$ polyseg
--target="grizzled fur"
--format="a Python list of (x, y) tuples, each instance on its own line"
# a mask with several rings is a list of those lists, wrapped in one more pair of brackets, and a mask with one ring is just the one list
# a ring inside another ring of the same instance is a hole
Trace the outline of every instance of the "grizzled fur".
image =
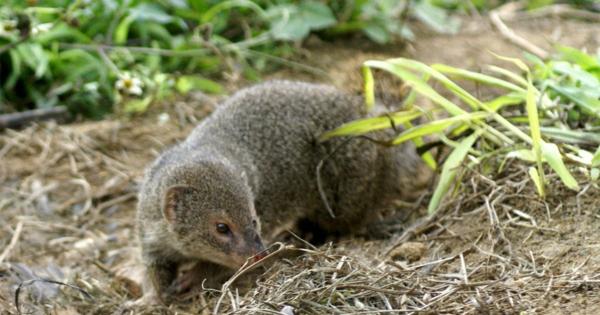
[[(365, 116), (362, 98), (341, 92), (331, 87), (306, 83), (283, 81), (272, 81), (242, 90), (228, 99), (209, 117), (200, 124), (185, 141), (162, 154), (148, 171), (140, 196), (138, 211), (138, 232), (142, 245), (144, 258), (154, 285), (162, 288), (173, 276), (170, 267), (186, 260), (198, 260), (235, 268), (231, 263), (232, 248), (220, 247), (205, 230), (212, 227), (203, 225), (210, 210), (224, 210), (236, 226), (256, 228), (247, 230), (247, 241), (262, 229), (263, 238), (268, 239), (279, 229), (302, 218), (315, 222), (325, 231), (349, 233), (377, 218), (377, 210), (387, 207), (392, 199), (399, 198), (412, 187), (420, 167), (419, 158), (410, 145), (388, 148), (357, 138), (342, 146), (324, 162), (321, 172), (322, 186), (336, 218), (330, 216), (324, 206), (317, 187), (316, 166), (344, 140), (334, 139), (320, 144), (317, 140), (319, 135), (342, 124)], [(195, 188), (201, 194), (188, 198), (187, 218), (168, 224), (163, 210), (167, 189), (174, 185), (183, 185)], [(260, 224), (252, 225), (258, 216)], [(252, 253), (239, 250), (239, 255)]]

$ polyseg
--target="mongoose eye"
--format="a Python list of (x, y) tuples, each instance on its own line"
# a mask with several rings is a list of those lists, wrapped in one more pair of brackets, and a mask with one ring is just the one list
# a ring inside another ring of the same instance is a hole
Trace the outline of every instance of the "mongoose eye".
[(222, 234), (229, 234), (230, 232), (229, 226), (227, 224), (221, 223), (217, 223), (216, 226), (217, 233), (218, 232)]

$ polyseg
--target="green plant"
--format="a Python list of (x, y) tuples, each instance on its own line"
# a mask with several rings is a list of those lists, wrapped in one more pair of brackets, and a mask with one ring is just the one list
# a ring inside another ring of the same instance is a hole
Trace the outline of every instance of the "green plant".
[(410, 13), (439, 30), (456, 28), (457, 21), (448, 17), (445, 12), (427, 1), (406, 0), (342, 1), (323, 2), (314, 0), (293, 1), (207, 0), (130, 0), (77, 1), (61, 0), (31, 1), (9, 0), (0, 5), (0, 92), (1, 112), (6, 112), (65, 105), (73, 112), (97, 118), (114, 110), (118, 112), (143, 112), (153, 101), (165, 98), (174, 92), (186, 93), (192, 90), (199, 90), (210, 93), (220, 93), (223, 89), (215, 82), (224, 72), (254, 80), (262, 72), (271, 69), (274, 63), (295, 64), (282, 59), (292, 54), (291, 42), (301, 41), (314, 31), (326, 36), (359, 31), (376, 42), (386, 43), (395, 36), (406, 37), (411, 35), (403, 17)]
[[(389, 141), (390, 146), (414, 140), (417, 146), (422, 145), (422, 136), (436, 136), (453, 149), (443, 165), (440, 178), (428, 208), (430, 212), (435, 211), (457, 176), (457, 167), (464, 163), (468, 155), (467, 164), (480, 163), (486, 159), (493, 158), (499, 161), (516, 158), (536, 165), (529, 168), (529, 173), (541, 196), (545, 195), (546, 181), (543, 166), (547, 164), (568, 188), (578, 191), (579, 185), (564, 161), (579, 164), (591, 180), (598, 180), (600, 160), (600, 138), (597, 133), (600, 123), (600, 105), (597, 94), (600, 90), (599, 57), (590, 56), (576, 49), (563, 47), (557, 59), (545, 63), (537, 59), (533, 73), (522, 61), (517, 59), (498, 57), (513, 63), (521, 70), (522, 74), (494, 66), (490, 67), (491, 75), (469, 71), (439, 64), (428, 66), (417, 61), (401, 58), (379, 61), (367, 61), (364, 65), (367, 105), (374, 100), (370, 68), (382, 69), (400, 78), (418, 94), (429, 99), (435, 104), (434, 108), (422, 108), (414, 103), (415, 97), (409, 97), (404, 111), (394, 113), (387, 117), (376, 117), (348, 123), (322, 135), (320, 140), (325, 141), (331, 137), (363, 134), (391, 127), (393, 122), (400, 123), (410, 121), (417, 117), (450, 116), (447, 118), (435, 118), (407, 129)], [(486, 86), (502, 90), (500, 94), (485, 100), (477, 98), (457, 84), (455, 80), (473, 80), (480, 86)], [(460, 99), (460, 103), (454, 103), (431, 87), (434, 81), (438, 83), (448, 92)], [(449, 139), (460, 137), (466, 133), (471, 134), (458, 142)], [(428, 161), (429, 166), (436, 165)], [(578, 117), (575, 124), (574, 116)]]

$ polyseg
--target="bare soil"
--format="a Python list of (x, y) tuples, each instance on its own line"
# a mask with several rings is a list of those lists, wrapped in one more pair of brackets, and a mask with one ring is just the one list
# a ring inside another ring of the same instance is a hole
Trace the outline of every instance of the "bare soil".
[[(425, 218), (424, 204), (415, 204), (412, 218), (404, 223), (405, 231), (384, 240), (345, 239), (316, 248), (288, 249), (298, 255), (277, 259), (246, 293), (230, 287), (217, 291), (199, 290), (182, 297), (180, 302), (169, 307), (125, 306), (140, 295), (136, 265), (137, 249), (134, 231), (136, 193), (144, 168), (162, 150), (183, 139), (196, 124), (212, 110), (215, 100), (191, 95), (185, 99), (154, 107), (142, 116), (58, 126), (52, 123), (0, 133), (0, 314), (17, 314), (15, 296), (18, 290), (21, 311), (37, 314), (256, 314), (321, 314), (480, 313), (599, 314), (600, 308), (600, 188), (584, 179), (581, 193), (569, 191), (554, 177), (547, 199), (543, 200), (537, 196), (523, 166), (511, 161), (500, 174), (485, 177), (479, 168), (464, 170), (463, 183), (435, 217)], [(476, 70), (484, 69), (487, 64), (504, 65), (489, 52), (521, 58), (521, 51), (505, 40), (483, 18), (468, 21), (459, 35), (451, 36), (421, 32), (416, 43), (376, 46), (357, 39), (327, 43), (311, 38), (299, 62), (320, 70), (309, 73), (292, 70), (281, 71), (268, 77), (328, 82), (351, 91), (359, 91), (362, 83), (358, 69), (364, 60), (408, 56), (429, 63), (444, 63)], [(508, 24), (520, 35), (547, 49), (557, 42), (594, 51), (600, 44), (599, 26), (571, 20), (537, 19), (516, 21)], [(78, 287), (48, 283), (45, 278)]]

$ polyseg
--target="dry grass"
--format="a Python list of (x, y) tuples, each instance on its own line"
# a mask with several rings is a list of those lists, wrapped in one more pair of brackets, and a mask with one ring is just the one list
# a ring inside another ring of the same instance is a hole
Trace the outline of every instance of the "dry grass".
[[(213, 314), (307, 314), (496, 313), (563, 311), (582, 310), (581, 301), (589, 303), (589, 309), (600, 299), (596, 292), (600, 281), (600, 243), (596, 242), (599, 225), (595, 211), (600, 205), (598, 187), (588, 184), (586, 192), (579, 195), (562, 189), (558, 181), (550, 198), (544, 201), (537, 198), (523, 168), (513, 163), (494, 179), (487, 178), (476, 169), (465, 172), (462, 187), (434, 218), (414, 222), (404, 233), (383, 241), (349, 239), (317, 248), (276, 245), (292, 255), (278, 255), (248, 291), (241, 291), (229, 283), (221, 290), (200, 290), (182, 296), (177, 304), (170, 307), (143, 307), (128, 309), (124, 304), (140, 295), (135, 279), (123, 278), (121, 272), (136, 261), (137, 249), (133, 234), (136, 184), (144, 165), (163, 147), (184, 136), (195, 121), (177, 121), (173, 119), (157, 130), (146, 121), (92, 123), (78, 126), (36, 126), (20, 132), (10, 131), (0, 137), (0, 156), (2, 160), (0, 218), (5, 224), (0, 227), (0, 307), (7, 313), (16, 313), (15, 294), (20, 283), (20, 305), (23, 312), (62, 314), (112, 314), (116, 313)], [(206, 109), (199, 106), (195, 116), (204, 116)], [(64, 285), (34, 279), (57, 281)]]

